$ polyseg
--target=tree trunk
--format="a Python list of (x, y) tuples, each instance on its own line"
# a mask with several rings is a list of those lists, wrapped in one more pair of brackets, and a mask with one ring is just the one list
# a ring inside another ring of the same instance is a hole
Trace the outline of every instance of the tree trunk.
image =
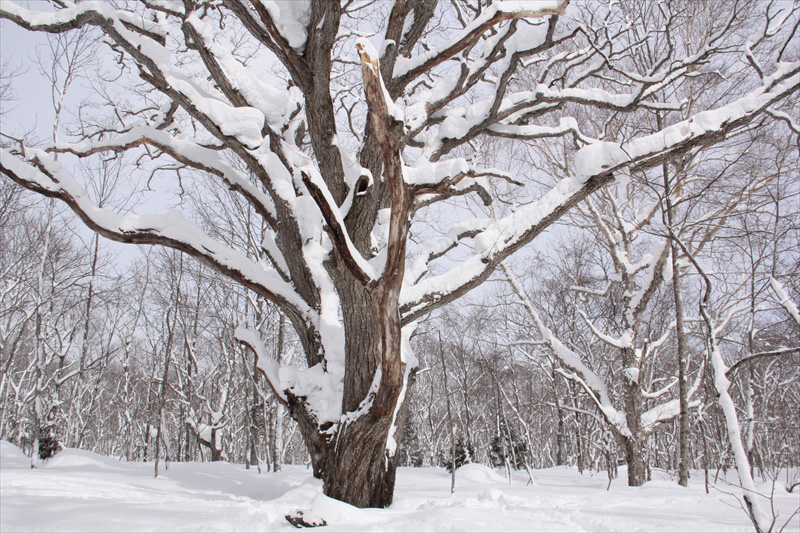
[[(753, 385), (754, 377), (753, 364), (749, 363), (744, 392), (746, 422), (744, 434), (746, 435), (745, 440), (745, 447), (747, 456), (750, 464), (751, 474), (752, 475), (755, 463), (756, 456), (755, 451), (755, 431), (756, 425), (754, 407), (754, 390)], [(753, 353), (752, 348), (749, 353)]]
[(216, 434), (217, 430), (216, 428), (211, 430), (211, 441), (209, 446), (211, 453), (211, 462), (217, 462), (223, 460), (222, 452), (221, 448), (218, 446)]
[(551, 380), (555, 402), (556, 413), (558, 421), (557, 426), (556, 441), (557, 439), (556, 456), (556, 465), (559, 466), (566, 464), (565, 455), (565, 433), (564, 414), (562, 409), (556, 384), (556, 373), (554, 367), (551, 371)]
[(643, 485), (647, 479), (647, 464), (645, 457), (644, 443), (641, 438), (632, 437), (624, 439), (623, 447), (628, 468), (628, 485), (634, 487)]
[(324, 493), (328, 496), (361, 508), (370, 507), (387, 507), (392, 503), (396, 474), (398, 454), (390, 456), (385, 449), (391, 423), (391, 417), (375, 417), (368, 415), (341, 429), (335, 438), (335, 442), (326, 447), (324, 454), (315, 461), (312, 453), (315, 471), (319, 471), (324, 482)]
[[(271, 453), (272, 471), (276, 472), (281, 470), (283, 442), (283, 422), (282, 407), (278, 401), (274, 401), (274, 406), (269, 427), (269, 438)], [(285, 339), (285, 316), (280, 312), (278, 325), (279, 325), (278, 341), (276, 348), (276, 359), (279, 364), (283, 363), (283, 358)]]
[[(681, 274), (678, 253), (678, 247), (674, 239), (669, 240), (673, 281), (672, 286), (675, 309), (678, 365), (679, 397), (679, 485), (687, 488), (689, 476), (689, 435), (690, 431), (689, 422), (689, 415), (686, 336), (681, 288)], [(678, 182), (680, 175), (676, 175), (676, 186), (671, 188), (669, 174), (669, 165), (665, 162), (662, 166), (665, 194), (666, 222), (671, 231), (675, 231), (675, 211), (671, 195), (675, 192), (680, 197)], [(659, 114), (658, 119), (659, 127), (662, 127), (662, 121)]]
[[(288, 408), (291, 415), (297, 422), (311, 457), (314, 476), (323, 480), (323, 492), (328, 496), (361, 508), (373, 507), (384, 508), (392, 503), (399, 454), (396, 448), (402, 437), (408, 403), (402, 400), (399, 390), (394, 400), (403, 402), (397, 407), (396, 418), (394, 409), (382, 413), (374, 407), (368, 412), (349, 423), (344, 422), (331, 434), (323, 432), (306, 410), (305, 403), (289, 394)], [(389, 445), (390, 439), (394, 444), (394, 449)]]
[(402, 336), (397, 301), (400, 286), (370, 289), (354, 283), (338, 292), (345, 303), (343, 318), (346, 333), (344, 345), (346, 360), (342, 406), (342, 419), (337, 423), (320, 423), (309, 410), (305, 398), (296, 396), (287, 389), (285, 406), (298, 425), (310, 454), (315, 476), (323, 480), (323, 490), (326, 495), (358, 507), (386, 507), (392, 503), (398, 458), (397, 447), (402, 437), (408, 392), (412, 379), (406, 376), (406, 364), (401, 355)]
[[(642, 486), (647, 480), (647, 465), (645, 451), (647, 439), (642, 430), (641, 414), (643, 402), (641, 390), (637, 376), (630, 375), (624, 382), (626, 419), (629, 434), (622, 437), (626, 460), (628, 467), (628, 486)], [(626, 368), (638, 368), (638, 362), (633, 348), (624, 348), (623, 353), (623, 361)]]
[(448, 424), (450, 436), (451, 452), (450, 458), (451, 462), (451, 484), (450, 493), (454, 494), (455, 484), (456, 458), (456, 439), (452, 415), (450, 397), (444, 353), (443, 344), (441, 339), (441, 335), (439, 335), (439, 348), (442, 365), (443, 379), (445, 390), (445, 395), (447, 410)]

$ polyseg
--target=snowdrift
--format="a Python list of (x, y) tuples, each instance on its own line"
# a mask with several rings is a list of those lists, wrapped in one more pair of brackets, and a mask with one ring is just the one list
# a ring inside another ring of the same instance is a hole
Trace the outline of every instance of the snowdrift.
[[(301, 510), (308, 521), (324, 520), (328, 524), (321, 531), (750, 531), (752, 527), (725, 483), (705, 495), (701, 473), (695, 473), (687, 490), (664, 474), (641, 488), (626, 487), (624, 467), (608, 492), (606, 474), (580, 476), (574, 468), (563, 467), (534, 471), (535, 484), (528, 484), (527, 473), (517, 472), (510, 486), (500, 472), (482, 465), (465, 465), (456, 471), (456, 494), (450, 495), (450, 475), (442, 468), (399, 468), (395, 502), (389, 509), (358, 509), (322, 495), (322, 484), (303, 466), (286, 466), (280, 473), (263, 473), (227, 463), (172, 463), (154, 479), (152, 463), (127, 463), (81, 450), (68, 449), (33, 471), (28, 458), (12, 444), (0, 442), (0, 531), (296, 531), (284, 516)], [(783, 524), (798, 505), (797, 494), (787, 494), (779, 484), (774, 492), (779, 524)], [(785, 531), (800, 531), (800, 521), (795, 516)], [(762, 492), (770, 493), (771, 483), (761, 485)], [(735, 472), (730, 472), (729, 481), (735, 480)]]

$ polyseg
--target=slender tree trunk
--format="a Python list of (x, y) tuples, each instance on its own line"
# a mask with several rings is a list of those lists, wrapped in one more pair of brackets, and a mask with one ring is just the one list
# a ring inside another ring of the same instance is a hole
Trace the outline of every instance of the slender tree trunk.
[[(747, 366), (744, 395), (745, 403), (746, 424), (745, 431), (746, 439), (745, 444), (752, 475), (753, 473), (755, 457), (755, 432), (756, 428), (754, 400), (755, 402), (755, 395), (753, 384), (755, 379), (753, 362), (749, 362)], [(756, 296), (757, 292), (755, 284), (756, 280), (756, 275), (750, 275), (750, 318), (748, 330), (748, 356), (756, 353), (756, 344), (755, 337), (757, 330), (755, 326), (756, 302)], [(754, 273), (756, 270), (756, 265), (752, 263), (752, 258), (750, 270)]]
[(39, 460), (39, 447), (41, 434), (45, 430), (47, 413), (43, 405), (44, 383), (44, 374), (46, 362), (44, 331), (44, 312), (42, 308), (44, 301), (44, 275), (47, 257), (49, 253), (55, 201), (51, 199), (48, 203), (48, 219), (45, 227), (44, 246), (41, 257), (37, 281), (35, 320), (35, 347), (34, 388), (32, 400), (33, 406), (33, 420), (31, 440), (32, 444), (31, 468), (35, 468)]
[[(283, 446), (283, 427), (282, 412), (283, 408), (278, 401), (274, 401), (274, 406), (272, 419), (270, 425), (270, 443), (272, 455), (272, 470), (276, 472), (281, 470), (281, 465), (282, 459), (281, 454)], [(285, 339), (285, 317), (283, 313), (279, 313), (278, 334), (278, 339), (276, 349), (276, 359), (279, 365), (283, 362), (283, 358)]]
[(556, 384), (556, 374), (555, 369), (551, 369), (551, 373), (552, 385), (558, 422), (557, 423), (557, 429), (556, 438), (557, 442), (556, 457), (556, 466), (564, 465), (566, 461), (565, 454), (565, 431), (564, 416)]
[(454, 494), (455, 484), (456, 456), (456, 448), (455, 427), (453, 422), (448, 383), (446, 365), (445, 361), (443, 344), (441, 339), (441, 335), (439, 335), (439, 340), (440, 356), (442, 364), (448, 420), (451, 444), (451, 484), (450, 493)]
[(754, 470), (756, 457), (755, 442), (755, 432), (756, 428), (754, 399), (755, 395), (753, 386), (754, 376), (753, 365), (751, 361), (748, 366), (744, 392), (745, 402), (746, 426), (745, 432), (746, 438), (745, 444), (752, 475)]
[[(154, 460), (154, 476), (158, 478), (159, 468), (159, 464), (164, 422), (163, 417), (164, 409), (166, 402), (167, 382), (171, 360), (175, 324), (170, 324), (170, 311), (167, 312), (166, 323), (168, 330), (168, 336), (165, 351), (165, 362), (158, 395), (157, 424)], [(180, 289), (177, 291), (175, 309), (171, 311), (177, 314), (177, 310), (180, 299)]]
[(680, 269), (677, 257), (677, 247), (671, 240), (673, 275), (673, 294), (675, 302), (677, 344), (678, 344), (679, 396), (679, 477), (678, 484), (684, 487), (688, 487), (690, 458), (689, 453), (690, 419), (689, 414), (686, 337), (684, 323), (684, 315), (680, 283)]
[[(257, 445), (259, 434), (256, 415), (255, 417), (256, 409), (262, 405), (258, 394), (256, 381), (259, 375), (255, 366), (258, 359), (254, 358), (254, 366), (252, 370), (252, 379), (247, 380), (251, 390), (246, 394), (246, 418), (248, 437), (249, 456), (246, 462), (246, 466), (249, 470), (250, 466), (255, 464), (260, 474), (261, 470), (261, 462), (258, 455), (257, 449)], [(242, 361), (245, 366), (249, 364), (245, 352), (243, 354)], [(248, 403), (247, 398), (250, 398)]]
[[(638, 377), (628, 376), (623, 385), (625, 393), (625, 405), (627, 426), (631, 435), (620, 436), (625, 452), (625, 456), (628, 467), (628, 486), (642, 486), (647, 480), (646, 441), (642, 426), (641, 415), (643, 400)], [(625, 368), (638, 368), (638, 361), (633, 347), (623, 349), (623, 363)]]
[(711, 302), (712, 282), (701, 266), (681, 242), (678, 243), (704, 281), (705, 285), (705, 291), (699, 307), (700, 314), (706, 324), (708, 353), (714, 373), (713, 378), (714, 386), (718, 395), (718, 402), (723, 414), (727, 431), (728, 441), (732, 449), (734, 460), (742, 489), (742, 495), (747, 513), (757, 533), (764, 533), (772, 530), (775, 521), (770, 520), (760, 503), (758, 494), (751, 472), (751, 466), (742, 439), (741, 430), (735, 405), (729, 391), (730, 383), (726, 375), (728, 368), (725, 364), (719, 349), (715, 324), (709, 310)]
[[(688, 391), (686, 336), (684, 322), (684, 314), (681, 287), (681, 276), (679, 258), (679, 249), (674, 239), (670, 238), (670, 244), (672, 275), (672, 285), (675, 308), (677, 347), (679, 390), (679, 485), (687, 487), (689, 476), (689, 435), (690, 431)], [(673, 189), (670, 185), (668, 163), (663, 163), (662, 172), (664, 183), (666, 222), (671, 231), (675, 232), (675, 214), (672, 199)], [(659, 115), (659, 126), (662, 120)]]
[[(78, 367), (78, 372), (72, 389), (74, 415), (80, 416), (83, 409), (82, 403), (82, 396), (86, 370), (86, 364), (89, 353), (89, 345), (91, 322), (91, 316), (95, 291), (94, 286), (96, 277), (99, 252), (99, 236), (95, 234), (93, 237), (93, 247), (90, 264), (89, 281), (87, 289), (84, 312), (85, 314), (83, 328), (81, 352)], [(79, 423), (72, 437), (73, 445), (79, 448), (81, 447), (85, 425)]]

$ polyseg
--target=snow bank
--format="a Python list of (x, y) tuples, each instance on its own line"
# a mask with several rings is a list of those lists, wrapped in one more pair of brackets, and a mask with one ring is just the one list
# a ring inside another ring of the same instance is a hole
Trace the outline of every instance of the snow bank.
[(492, 469), (482, 464), (473, 463), (461, 466), (456, 471), (457, 484), (474, 484), (483, 486), (495, 484), (504, 485), (508, 484), (507, 480)]
[(30, 458), (26, 457), (20, 449), (7, 441), (0, 441), (0, 469), (19, 468), (30, 467)]
[(77, 468), (84, 469), (117, 469), (123, 466), (123, 463), (113, 458), (103, 456), (84, 450), (68, 448), (63, 450), (41, 465), (42, 468), (58, 468), (73, 469)]
[[(394, 504), (387, 509), (358, 509), (322, 495), (322, 481), (312, 478), (307, 467), (286, 465), (280, 473), (263, 473), (226, 463), (172, 463), (153, 479), (153, 463), (124, 463), (88, 452), (68, 449), (42, 467), (31, 471), (28, 458), (8, 442), (0, 442), (0, 531), (297, 531), (285, 519), (285, 515), (301, 511), (307, 520), (324, 519), (328, 525), (323, 531), (752, 531), (752, 525), (736, 503), (726, 482), (737, 482), (734, 470), (708, 495), (704, 493), (702, 472), (695, 472), (688, 488), (681, 487), (667, 474), (654, 470), (654, 481), (637, 488), (626, 487), (624, 466), (608, 492), (606, 473), (580, 476), (575, 468), (561, 467), (535, 471), (536, 485), (527, 485), (527, 473), (515, 472), (511, 486), (496, 470), (473, 463), (456, 470), (456, 494), (450, 495), (450, 475), (442, 468), (399, 468)], [(775, 490), (776, 508), (781, 526), (797, 506), (797, 495)], [(797, 519), (785, 531), (799, 531)], [(769, 494), (769, 484), (756, 487), (762, 493)]]

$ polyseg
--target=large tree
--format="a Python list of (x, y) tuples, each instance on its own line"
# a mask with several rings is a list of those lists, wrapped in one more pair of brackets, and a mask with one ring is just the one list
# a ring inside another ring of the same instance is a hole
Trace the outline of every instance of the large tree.
[[(413, 322), (484, 282), (502, 261), (534, 239), (579, 201), (612, 180), (723, 142), (774, 117), (796, 125), (782, 107), (800, 86), (800, 62), (789, 62), (795, 15), (769, 5), (725, 2), (702, 31), (686, 35), (687, 21), (673, 2), (570, 6), (568, 0), (500, 2), (413, 0), (394, 1), (143, 0), (139, 2), (79, 2), (53, 0), (53, 10), (34, 12), (8, 0), (0, 4), (0, 16), (34, 32), (63, 33), (93, 26), (124, 74), (136, 73), (139, 83), (123, 99), (104, 96), (113, 121), (82, 114), (68, 141), (30, 146), (21, 140), (0, 152), (0, 172), (26, 188), (63, 201), (94, 231), (116, 241), (167, 246), (187, 253), (278, 306), (291, 321), (304, 349), (308, 369), (278, 366), (254, 331), (240, 328), (236, 337), (252, 348), (273, 391), (299, 425), (326, 494), (361, 507), (391, 504), (407, 392), (415, 364), (408, 342)], [(490, 202), (495, 186), (522, 185), (528, 177), (479, 167), (474, 152), (486, 135), (568, 148), (562, 178), (549, 192), (526, 192), (502, 217), (468, 218), (453, 206), (474, 196)], [(170, 203), (186, 208), (161, 214), (122, 214), (97, 204), (71, 171), (70, 159), (122, 154), (159, 178), (142, 186), (178, 192)], [(193, 221), (183, 188), (191, 171), (194, 179), (216, 180), (249, 208), (256, 252), (216, 237)], [(666, 124), (660, 131), (621, 139), (611, 127), (587, 137), (576, 119), (597, 112), (663, 116)], [(745, 77), (720, 99), (684, 111), (678, 88), (693, 81), (724, 83), (725, 76)], [(413, 223), (443, 205), (454, 213), (443, 233), (408, 256)], [(660, 44), (646, 69), (629, 59), (656, 35)], [(747, 25), (765, 27), (750, 43)]]

